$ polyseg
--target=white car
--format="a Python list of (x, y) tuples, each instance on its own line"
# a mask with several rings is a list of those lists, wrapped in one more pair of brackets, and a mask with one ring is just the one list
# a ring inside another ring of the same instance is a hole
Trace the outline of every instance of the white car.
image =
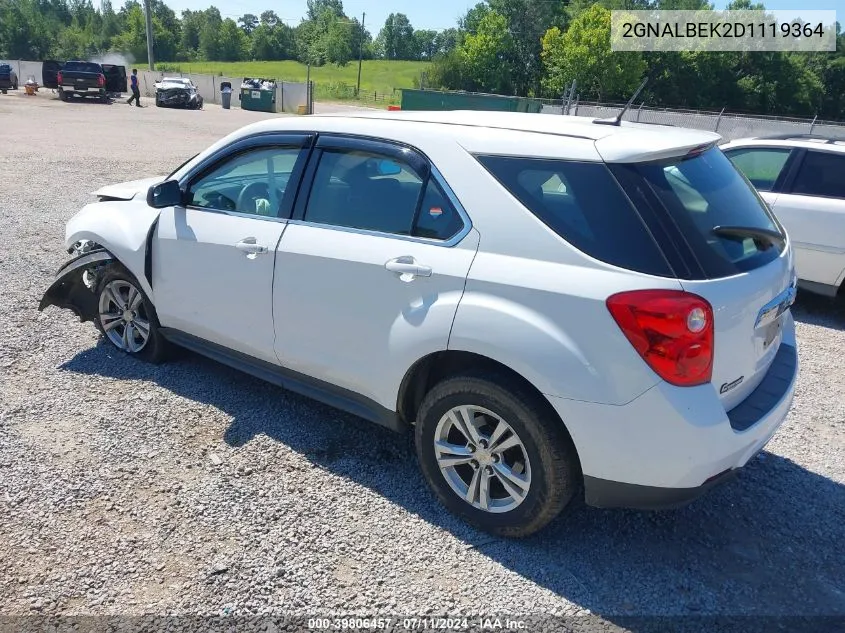
[(795, 251), (796, 267), (800, 286), (815, 293), (835, 297), (845, 288), (845, 141), (810, 135), (784, 135), (736, 140), (722, 146), (722, 150), (759, 191), (787, 230)]
[(67, 224), (66, 245), (76, 256), (62, 268), (40, 304), (69, 308), (98, 327), (112, 346), (142, 360), (160, 361), (173, 343), (401, 432), (414, 430), (420, 467), (434, 492), (451, 511), (494, 534), (523, 537), (542, 528), (583, 489), (588, 504), (601, 507), (662, 508), (686, 503), (734, 473), (763, 448), (785, 418), (792, 402), (798, 368), (794, 323), (789, 309), (795, 296), (793, 254), (786, 235), (759, 196), (715, 145), (720, 137), (707, 132), (622, 123), (620, 127), (573, 117), (493, 112), (377, 112), (362, 115), (277, 118), (250, 125), (221, 140), (167, 176), (106, 187)]

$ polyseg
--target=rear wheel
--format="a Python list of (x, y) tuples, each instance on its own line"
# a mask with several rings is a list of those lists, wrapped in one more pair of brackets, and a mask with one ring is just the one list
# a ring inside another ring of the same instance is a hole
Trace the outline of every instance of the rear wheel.
[(129, 355), (151, 363), (159, 363), (165, 359), (168, 345), (159, 330), (159, 325), (155, 309), (135, 278), (120, 266), (111, 266), (103, 272), (97, 284), (97, 297), (98, 307), (95, 324), (108, 342), (117, 349)]
[(419, 411), (416, 429), (416, 450), (424, 476), (439, 499), (450, 511), (483, 530), (500, 536), (525, 537), (542, 529), (570, 502), (580, 487), (579, 465), (575, 448), (562, 424), (534, 394), (517, 387), (503, 388), (504, 382), (493, 376), (463, 376), (448, 379), (436, 385), (425, 397)]

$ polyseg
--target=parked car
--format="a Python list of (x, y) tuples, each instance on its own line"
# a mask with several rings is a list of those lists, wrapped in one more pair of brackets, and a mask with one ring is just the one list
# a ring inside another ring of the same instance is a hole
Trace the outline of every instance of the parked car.
[(0, 91), (3, 94), (7, 94), (8, 90), (18, 90), (18, 78), (14, 69), (8, 64), (0, 64)]
[(794, 321), (789, 310), (796, 292), (790, 239), (760, 197), (715, 145), (720, 136), (707, 132), (624, 123), (615, 126), (574, 117), (492, 112), (375, 112), (368, 114), (266, 120), (244, 128), (219, 141), (168, 175), (104, 187), (66, 226), (66, 245), (74, 257), (61, 268), (39, 305), (67, 308), (98, 328), (110, 346), (140, 360), (162, 362), (170, 345), (183, 346), (274, 383), (404, 433), (413, 429), (421, 471), (438, 498), (455, 514), (495, 534), (520, 537), (541, 529), (581, 491), (597, 507), (661, 508), (684, 504), (734, 474), (766, 445), (790, 409), (798, 370)]
[[(104, 84), (101, 88), (98, 84), (94, 93), (87, 89), (84, 96), (96, 96), (102, 100), (104, 97), (118, 97), (122, 94), (127, 92), (127, 75), (125, 66), (113, 64), (93, 64), (88, 70), (95, 80), (97, 75), (102, 74)], [(68, 80), (82, 69), (72, 66), (78, 64), (87, 64), (91, 62), (63, 62), (52, 60), (42, 62), (42, 81), (45, 88), (58, 90), (62, 99), (62, 93), (66, 97), (75, 92), (75, 85), (68, 84), (68, 87), (60, 86), (59, 79), (61, 72), (63, 81)], [(66, 77), (63, 73), (66, 69), (67, 64), (71, 64), (71, 68), (67, 70), (72, 74)], [(105, 95), (100, 91), (104, 89)]]
[(59, 97), (63, 102), (73, 97), (94, 97), (103, 102), (108, 102), (105, 74), (101, 65), (93, 62), (75, 61), (69, 61), (64, 64), (57, 75), (57, 81)]
[(203, 99), (196, 87), (189, 78), (175, 77), (164, 77), (161, 82), (155, 84), (156, 92), (156, 106), (161, 107), (176, 107), (194, 109), (201, 109), (203, 106)]
[(723, 145), (722, 150), (758, 190), (788, 231), (795, 250), (796, 266), (800, 286), (812, 292), (832, 297), (845, 293), (845, 193), (845, 139), (799, 134), (740, 139)]

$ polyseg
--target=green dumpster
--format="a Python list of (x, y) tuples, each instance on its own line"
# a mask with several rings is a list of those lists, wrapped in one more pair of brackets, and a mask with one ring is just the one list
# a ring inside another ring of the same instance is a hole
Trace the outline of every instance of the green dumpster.
[(275, 80), (257, 79), (245, 78), (241, 86), (239, 97), (242, 109), (247, 110), (266, 112), (277, 113), (276, 84)]

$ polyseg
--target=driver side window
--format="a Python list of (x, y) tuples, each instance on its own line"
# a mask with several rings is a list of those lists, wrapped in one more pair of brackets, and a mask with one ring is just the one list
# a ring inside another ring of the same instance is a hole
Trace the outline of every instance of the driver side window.
[(272, 147), (249, 150), (228, 159), (191, 184), (189, 191), (189, 205), (197, 208), (275, 218), (280, 217), (285, 192), (301, 150), (299, 147)]

